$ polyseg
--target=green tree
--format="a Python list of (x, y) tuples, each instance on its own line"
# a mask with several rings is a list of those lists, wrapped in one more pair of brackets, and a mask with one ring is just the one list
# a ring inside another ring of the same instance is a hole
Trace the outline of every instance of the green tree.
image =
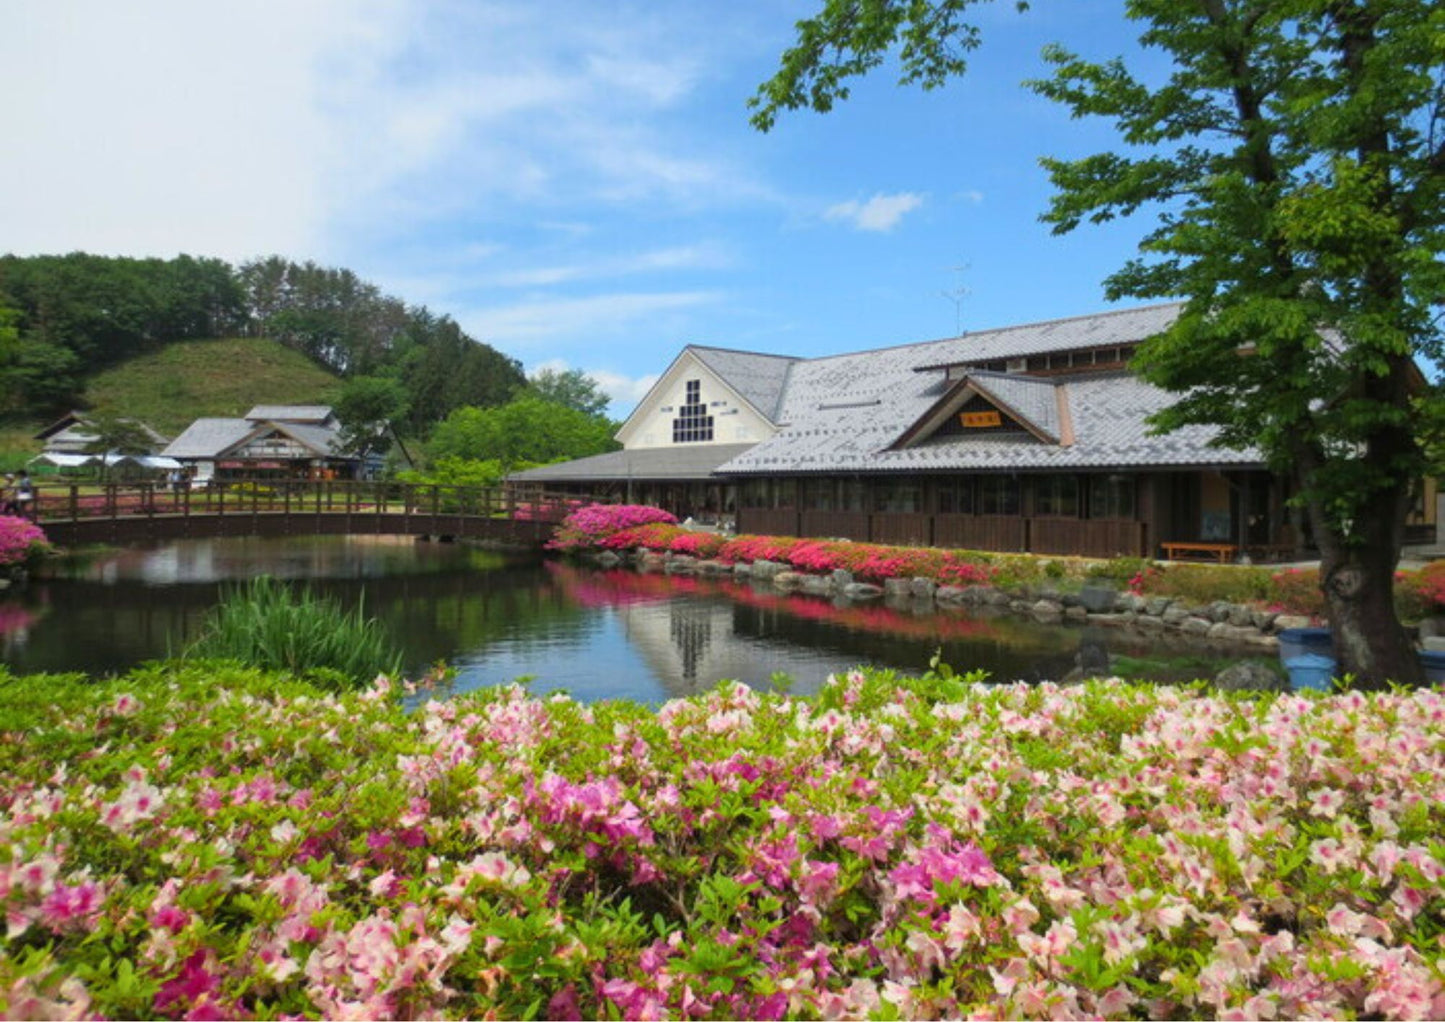
[(588, 415), (603, 416), (611, 400), (598, 382), (579, 369), (560, 370), (542, 369), (528, 377), (528, 389), (543, 399), (575, 409)]
[[(1151, 84), (1120, 59), (1095, 64), (1056, 47), (1046, 52), (1055, 74), (1033, 87), (1081, 115), (1112, 119), (1122, 150), (1070, 161), (1044, 160), (1057, 191), (1046, 217), (1057, 233), (1149, 209), (1157, 218), (1136, 259), (1105, 281), (1109, 297), (1183, 297), (1184, 311), (1170, 330), (1144, 344), (1136, 365), (1147, 378), (1180, 397), (1155, 423), (1163, 431), (1194, 423), (1216, 426), (1223, 446), (1257, 448), (1275, 470), (1292, 477), (1322, 555), (1322, 581), (1341, 667), (1365, 685), (1420, 681), (1419, 663), (1394, 611), (1391, 592), (1411, 482), (1428, 469), (1418, 424), (1440, 399), (1417, 369), (1416, 359), (1440, 360), (1442, 337), (1438, 314), (1445, 287), (1445, 46), (1445, 9), (1427, 0), (1128, 0), (1124, 11), (1140, 27), (1140, 42), (1173, 58), (1168, 79)], [(977, 29), (959, 21), (971, 0), (926, 4), (897, 0), (828, 0), (818, 18), (800, 24), (800, 42), (754, 99), (754, 123), (766, 130), (778, 110), (807, 105), (822, 110), (846, 94), (846, 81), (901, 47), (906, 80), (933, 87), (964, 68), (961, 54), (977, 42)]]
[(98, 412), (87, 416), (85, 428), (94, 438), (84, 446), (85, 453), (101, 456), (100, 478), (105, 480), (109, 466), (104, 463), (104, 457), (110, 455), (145, 455), (153, 452), (154, 440), (144, 427), (134, 420), (107, 412)]
[(386, 377), (360, 376), (347, 381), (334, 405), (334, 411), (341, 423), (340, 440), (344, 452), (357, 455), (384, 451), (389, 448), (394, 431), (394, 424), (405, 417), (408, 399), (405, 387), (398, 380)]
[(498, 460), (509, 471), (525, 463), (545, 463), (582, 457), (617, 449), (619, 445), (612, 439), (613, 423), (525, 393), (506, 405), (488, 409), (465, 407), (453, 412), (435, 428), (428, 449), (432, 460), (439, 463), (444, 459)]

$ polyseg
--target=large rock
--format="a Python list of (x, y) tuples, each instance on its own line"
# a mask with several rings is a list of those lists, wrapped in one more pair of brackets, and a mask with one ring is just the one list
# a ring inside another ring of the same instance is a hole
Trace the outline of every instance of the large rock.
[(938, 587), (936, 582), (931, 579), (922, 577), (915, 577), (909, 581), (909, 589), (915, 599), (926, 600), (932, 600)]
[(1438, 617), (1426, 617), (1419, 622), (1417, 634), (1422, 639), (1445, 636), (1445, 619)]
[(1144, 631), (1156, 632), (1161, 631), (1166, 627), (1165, 620), (1161, 617), (1146, 615), (1138, 615), (1133, 623), (1138, 628)]
[(830, 577), (833, 584), (840, 591), (855, 582), (855, 578), (851, 572), (840, 568), (833, 571)]
[(1252, 608), (1240, 605), (1232, 605), (1226, 619), (1229, 624), (1239, 627), (1257, 627), (1253, 620), (1254, 613)]
[(1251, 624), (1262, 632), (1270, 630), (1273, 628), (1278, 613), (1260, 608), (1256, 608), (1251, 613)]
[(732, 572), (732, 566), (717, 560), (704, 560), (698, 562), (696, 567), (699, 574), (710, 576), (721, 576)]
[(1421, 638), (1421, 646), (1425, 651), (1436, 652), (1445, 651), (1445, 636), (1432, 635)]
[(960, 604), (969, 602), (967, 591), (960, 587), (944, 585), (937, 588), (934, 594), (935, 601), (944, 604)]
[(1067, 620), (1076, 621), (1087, 621), (1090, 616), (1088, 611), (1081, 605), (1074, 605), (1065, 607), (1064, 612), (1064, 616)]
[[(811, 595), (828, 596), (834, 594), (835, 588), (831, 578), (824, 576), (805, 576), (801, 589), (805, 593)], [(773, 583), (777, 585), (777, 577)]]
[(1216, 688), (1225, 691), (1246, 691), (1283, 692), (1291, 688), (1287, 677), (1282, 676), (1265, 665), (1255, 661), (1244, 661), (1227, 667), (1215, 676), (1213, 683)]
[(1219, 641), (1243, 643), (1250, 641), (1258, 637), (1257, 631), (1251, 626), (1240, 626), (1232, 625), (1227, 622), (1216, 622), (1211, 627), (1208, 634), (1209, 638)]
[(858, 601), (875, 599), (883, 595), (884, 590), (879, 586), (867, 583), (854, 582), (844, 587), (843, 594), (849, 599)]
[(1036, 617), (1044, 619), (1058, 618), (1062, 616), (1064, 609), (1063, 605), (1059, 601), (1044, 598), (1036, 601), (1029, 608), (1030, 612)]
[(985, 591), (983, 601), (986, 605), (998, 607), (1003, 607), (1011, 605), (1012, 601), (1012, 597), (1006, 592), (1000, 589), (994, 588), (984, 587)]
[(1170, 607), (1160, 616), (1160, 620), (1165, 624), (1172, 627), (1179, 627), (1187, 619), (1192, 615), (1188, 609), (1176, 604)]
[(781, 571), (772, 575), (771, 580), (775, 588), (786, 591), (794, 591), (802, 589), (807, 579), (803, 574), (791, 571)]
[(1220, 600), (1216, 600), (1211, 602), (1205, 615), (1212, 621), (1217, 623), (1226, 622), (1234, 606), (1227, 601)]
[(1171, 598), (1155, 596), (1156, 597), (1149, 597), (1144, 600), (1143, 612), (1152, 616), (1161, 616), (1174, 602)]
[(1077, 596), (1078, 605), (1084, 608), (1088, 613), (1095, 614), (1113, 612), (1119, 600), (1119, 594), (1114, 588), (1096, 583), (1085, 584)]
[(751, 574), (754, 578), (769, 579), (782, 572), (790, 570), (788, 564), (761, 559), (752, 561)]
[(1191, 616), (1181, 623), (1180, 628), (1184, 633), (1203, 637), (1208, 635), (1210, 630), (1214, 623), (1206, 618)]
[(899, 578), (884, 579), (884, 588), (885, 594), (891, 597), (912, 597), (911, 580)]
[(1302, 615), (1295, 615), (1281, 614), (1276, 617), (1273, 623), (1273, 628), (1277, 632), (1293, 629), (1310, 627), (1310, 618)]
[(1130, 592), (1120, 594), (1118, 601), (1119, 609), (1123, 612), (1140, 613), (1144, 612), (1147, 601), (1143, 596)]
[(697, 559), (693, 557), (684, 555), (677, 555), (667, 559), (664, 568), (665, 572), (669, 574), (696, 574)]
[(612, 568), (621, 564), (623, 559), (620, 555), (613, 551), (609, 550), (604, 550), (595, 555), (595, 562), (600, 566), (604, 568)]

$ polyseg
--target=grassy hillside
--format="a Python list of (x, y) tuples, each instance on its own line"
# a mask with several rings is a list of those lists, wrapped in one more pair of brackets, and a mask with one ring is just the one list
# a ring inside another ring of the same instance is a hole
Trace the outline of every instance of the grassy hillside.
[(196, 418), (206, 416), (240, 416), (256, 404), (329, 404), (338, 396), (342, 381), (300, 354), (270, 340), (253, 338), (228, 338), (174, 343), (159, 351), (132, 360), (94, 376), (86, 387), (85, 401), (92, 408), (140, 419), (167, 436), (175, 437)]

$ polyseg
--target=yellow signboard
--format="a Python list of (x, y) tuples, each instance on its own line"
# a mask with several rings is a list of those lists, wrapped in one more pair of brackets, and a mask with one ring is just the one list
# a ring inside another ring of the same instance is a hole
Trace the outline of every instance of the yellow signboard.
[(996, 427), (1001, 425), (1001, 414), (995, 410), (988, 411), (966, 412), (960, 413), (961, 425), (967, 428), (979, 428)]

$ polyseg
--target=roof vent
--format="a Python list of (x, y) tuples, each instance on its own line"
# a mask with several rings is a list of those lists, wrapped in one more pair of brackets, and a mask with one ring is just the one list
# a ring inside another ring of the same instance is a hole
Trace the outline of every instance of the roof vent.
[(847, 402), (821, 403), (817, 406), (817, 410), (836, 410), (869, 407), (881, 405), (881, 399)]

